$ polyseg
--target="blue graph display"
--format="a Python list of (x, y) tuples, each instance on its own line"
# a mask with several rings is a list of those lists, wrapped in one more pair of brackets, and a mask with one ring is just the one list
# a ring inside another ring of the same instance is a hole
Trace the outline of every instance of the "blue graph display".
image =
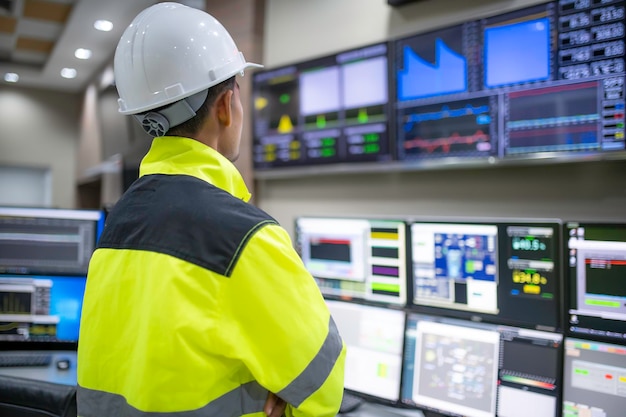
[(419, 56), (408, 46), (403, 48), (404, 68), (398, 71), (398, 100), (404, 101), (445, 94), (467, 91), (467, 63), (466, 59), (449, 48), (441, 39), (437, 39), (435, 47), (436, 61), (433, 65)]
[(50, 315), (59, 317), (59, 322), (57, 326), (57, 337), (59, 340), (72, 341), (78, 341), (80, 320), (83, 298), (86, 282), (86, 277), (43, 277), (41, 278), (51, 279), (53, 283), (51, 291), (50, 308)]
[(548, 79), (550, 74), (550, 21), (547, 17), (534, 20), (511, 24), (486, 28), (484, 34), (484, 49), (485, 87), (495, 87), (512, 84), (544, 80)]

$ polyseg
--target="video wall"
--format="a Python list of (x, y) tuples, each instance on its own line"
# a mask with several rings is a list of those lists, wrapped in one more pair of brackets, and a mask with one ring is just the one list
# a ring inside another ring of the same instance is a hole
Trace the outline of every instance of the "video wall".
[(254, 106), (254, 165), (259, 169), (283, 166), (298, 166), (327, 163), (392, 160), (393, 151), (390, 147), (389, 118), (391, 112), (389, 78), (389, 45), (383, 43), (335, 55), (260, 73), (255, 73), (253, 98)]
[(380, 217), (302, 216), (295, 219), (294, 244), (307, 269), (315, 279), (348, 348), (345, 371), (346, 393), (368, 402), (422, 410), (427, 416), (512, 417), (593, 417), (622, 417), (626, 401), (626, 289), (623, 282), (626, 263), (626, 224), (536, 218), (402, 217)]
[(570, 158), (621, 154), (625, 150), (624, 127), (624, 22), (625, 0), (558, 0), (393, 40), (253, 74), (254, 166), (259, 171), (284, 167), (299, 167), (326, 164), (370, 162), (401, 166), (426, 166), (434, 161), (453, 163), (522, 160), (545, 156), (556, 158)]

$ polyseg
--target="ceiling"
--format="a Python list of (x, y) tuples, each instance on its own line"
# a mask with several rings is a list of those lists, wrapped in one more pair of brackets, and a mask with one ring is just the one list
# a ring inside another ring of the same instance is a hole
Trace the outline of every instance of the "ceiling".
[[(10, 85), (17, 88), (36, 88), (71, 93), (80, 93), (112, 63), (115, 47), (123, 32), (137, 14), (145, 8), (160, 1), (152, 0), (0, 0), (0, 87)], [(107, 20), (113, 23), (112, 30), (105, 32), (94, 29), (94, 22), (99, 19)], [(91, 59), (77, 59), (74, 52), (79, 48), (92, 50)], [(62, 68), (75, 68), (77, 77), (71, 79), (61, 77)], [(18, 74), (19, 78), (18, 82), (10, 83), (5, 80), (6, 73)], [(204, 4), (204, 0), (179, 2), (196, 7)]]

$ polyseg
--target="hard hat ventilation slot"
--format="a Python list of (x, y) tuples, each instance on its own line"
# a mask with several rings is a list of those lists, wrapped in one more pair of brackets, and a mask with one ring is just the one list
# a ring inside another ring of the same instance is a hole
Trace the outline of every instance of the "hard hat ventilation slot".
[(144, 115), (137, 115), (135, 116), (147, 133), (154, 137), (162, 136), (166, 134), (169, 129), (179, 125), (194, 117), (197, 111), (205, 101), (208, 94), (208, 90), (204, 90), (178, 101), (164, 108), (154, 111), (149, 112)]
[(161, 114), (157, 112), (150, 112), (142, 117), (141, 123), (144, 130), (150, 135), (154, 137), (159, 137), (164, 135), (168, 131), (170, 126), (169, 122), (166, 117)]

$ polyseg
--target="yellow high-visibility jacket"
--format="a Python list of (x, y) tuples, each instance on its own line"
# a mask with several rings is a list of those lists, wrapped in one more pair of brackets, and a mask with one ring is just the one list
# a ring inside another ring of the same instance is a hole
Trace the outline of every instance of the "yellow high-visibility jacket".
[(154, 140), (140, 167), (140, 177), (121, 198), (109, 214), (102, 236), (90, 264), (82, 314), (78, 351), (78, 414), (82, 417), (164, 416), (188, 417), (205, 416), (210, 417), (263, 416), (263, 406), (270, 391), (289, 403), (286, 416), (336, 416), (342, 398), (345, 348), (315, 281), (307, 271), (293, 247), (289, 235), (268, 214), (248, 203), (250, 195), (235, 166), (214, 150), (195, 140), (179, 137), (161, 137)]

